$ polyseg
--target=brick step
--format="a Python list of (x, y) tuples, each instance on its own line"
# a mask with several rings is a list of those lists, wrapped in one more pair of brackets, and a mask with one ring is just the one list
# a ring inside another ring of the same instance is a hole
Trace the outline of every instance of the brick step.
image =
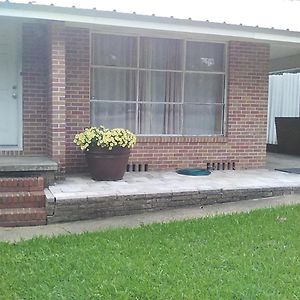
[(39, 191), (43, 191), (44, 189), (44, 178), (42, 177), (14, 177), (10, 178), (6, 177), (1, 178), (0, 176), (0, 192), (24, 192)]
[(43, 208), (16, 208), (12, 209), (0, 209), (0, 226), (7, 227), (24, 226), (45, 225), (47, 222), (47, 213), (45, 209)]
[(33, 192), (0, 192), (0, 209), (17, 208), (40, 208), (45, 207), (45, 195), (43, 191), (37, 191)]

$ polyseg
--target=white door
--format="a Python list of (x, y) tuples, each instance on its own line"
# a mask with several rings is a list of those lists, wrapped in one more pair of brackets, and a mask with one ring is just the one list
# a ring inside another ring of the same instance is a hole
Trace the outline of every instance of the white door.
[(17, 26), (13, 24), (0, 22), (0, 27), (0, 148), (18, 148), (20, 142), (21, 128), (21, 100), (19, 79), (20, 73), (19, 63), (20, 63), (18, 47), (17, 43), (18, 37), (18, 33)]

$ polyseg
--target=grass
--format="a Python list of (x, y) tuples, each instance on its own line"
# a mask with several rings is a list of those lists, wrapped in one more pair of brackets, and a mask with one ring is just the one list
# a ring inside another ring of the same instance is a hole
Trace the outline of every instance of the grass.
[(14, 244), (0, 243), (0, 299), (215, 299), (300, 299), (300, 206), (291, 206), (272, 209), (259, 210), (246, 214), (229, 215), (203, 219), (150, 225), (134, 229), (119, 229), (96, 233), (89, 233), (78, 235), (61, 236), (53, 238), (39, 238)]

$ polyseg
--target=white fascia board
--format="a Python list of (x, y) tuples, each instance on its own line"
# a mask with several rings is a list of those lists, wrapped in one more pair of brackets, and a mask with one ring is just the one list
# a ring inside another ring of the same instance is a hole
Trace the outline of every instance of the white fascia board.
[(118, 27), (158, 31), (185, 33), (188, 34), (209, 35), (223, 37), (228, 39), (247, 40), (257, 40), (267, 42), (272, 42), (300, 44), (300, 32), (291, 32), (287, 30), (283, 30), (269, 29), (238, 25), (234, 25), (177, 19), (136, 15), (112, 12), (106, 12), (72, 8), (63, 8), (50, 6), (30, 5), (17, 5), (11, 4), (3, 5), (0, 5), (0, 16), (31, 19), (37, 19), (59, 21), (77, 24), (93, 25)]

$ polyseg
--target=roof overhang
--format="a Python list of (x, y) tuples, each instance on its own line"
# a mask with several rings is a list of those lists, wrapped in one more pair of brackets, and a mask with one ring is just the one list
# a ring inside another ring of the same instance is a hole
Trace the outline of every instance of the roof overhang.
[(257, 27), (200, 21), (196, 21), (187, 19), (179, 19), (163, 17), (138, 15), (134, 14), (103, 11), (88, 9), (84, 9), (59, 7), (48, 5), (25, 4), (4, 2), (0, 2), (0, 17), (10, 17), (27, 19), (60, 21), (73, 24), (75, 26), (97, 26), (110, 27), (145, 30), (165, 32), (175, 32), (181, 34), (187, 34), (219, 37), (221, 39), (228, 40), (232, 39), (239, 40), (258, 41), (272, 43), (289, 44), (300, 45), (300, 32), (294, 32), (290, 31)]

